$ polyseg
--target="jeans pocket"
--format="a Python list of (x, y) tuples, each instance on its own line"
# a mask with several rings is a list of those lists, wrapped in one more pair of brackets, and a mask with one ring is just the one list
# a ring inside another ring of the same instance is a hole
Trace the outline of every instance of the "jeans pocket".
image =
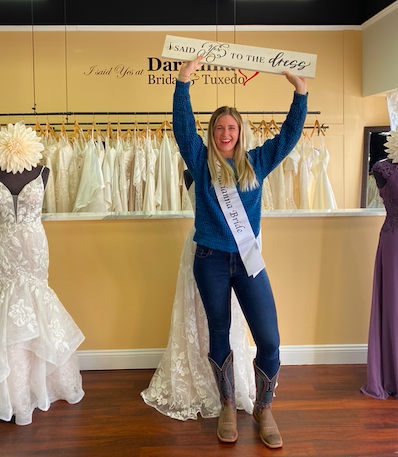
[(205, 258), (212, 254), (212, 249), (209, 248), (201, 245), (197, 245), (196, 249), (195, 256), (199, 258)]

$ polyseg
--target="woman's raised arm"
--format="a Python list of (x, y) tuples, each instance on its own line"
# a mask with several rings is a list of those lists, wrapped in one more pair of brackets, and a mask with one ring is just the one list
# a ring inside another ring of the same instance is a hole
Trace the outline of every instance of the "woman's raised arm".
[(184, 62), (180, 68), (180, 70), (178, 76), (178, 80), (185, 83), (190, 81), (190, 74), (197, 70), (203, 65), (201, 61), (203, 57), (201, 56), (197, 58), (195, 60), (191, 61)]

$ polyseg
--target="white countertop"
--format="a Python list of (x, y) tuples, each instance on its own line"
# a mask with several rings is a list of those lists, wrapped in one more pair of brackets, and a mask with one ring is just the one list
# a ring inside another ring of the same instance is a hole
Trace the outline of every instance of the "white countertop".
[[(160, 211), (158, 212), (125, 212), (103, 213), (43, 213), (42, 217), (42, 221), (73, 221), (96, 220), (111, 220), (134, 219), (167, 219), (194, 218), (193, 211)], [(375, 209), (348, 209), (326, 210), (271, 210), (262, 212), (262, 217), (344, 217), (367, 216), (386, 216), (386, 210), (379, 208)]]

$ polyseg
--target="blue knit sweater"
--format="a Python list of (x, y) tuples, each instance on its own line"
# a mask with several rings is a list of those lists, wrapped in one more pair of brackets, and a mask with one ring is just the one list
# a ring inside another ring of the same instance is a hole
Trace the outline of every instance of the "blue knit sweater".
[[(202, 138), (197, 134), (194, 117), (191, 106), (189, 92), (190, 83), (184, 83), (177, 80), (175, 90), (173, 102), (173, 130), (182, 156), (195, 182), (196, 211), (195, 222), (196, 231), (194, 239), (197, 243), (210, 248), (227, 252), (238, 252), (238, 248), (220, 207), (211, 179), (207, 163), (207, 148), (203, 143)], [(259, 233), (260, 229), (262, 186), (263, 180), (289, 153), (293, 149), (300, 137), (305, 120), (307, 109), (307, 95), (294, 94), (293, 103), (279, 134), (275, 138), (267, 140), (263, 145), (248, 152), (252, 165), (260, 186), (254, 190), (241, 192), (238, 185), (239, 194), (256, 237)], [(233, 166), (233, 159), (228, 159), (231, 165)]]

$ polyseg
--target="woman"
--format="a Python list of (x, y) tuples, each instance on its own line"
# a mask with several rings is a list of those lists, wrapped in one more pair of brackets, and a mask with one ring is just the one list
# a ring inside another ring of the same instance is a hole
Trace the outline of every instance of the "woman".
[(260, 253), (258, 238), (260, 227), (262, 181), (290, 152), (298, 141), (305, 121), (307, 96), (305, 79), (283, 71), (286, 78), (295, 88), (293, 103), (279, 135), (247, 153), (244, 149), (244, 137), (242, 120), (235, 108), (222, 107), (214, 112), (209, 123), (207, 148), (197, 133), (189, 97), (190, 75), (201, 66), (201, 58), (182, 64), (176, 83), (173, 105), (173, 129), (182, 155), (195, 183), (196, 206), (194, 239), (197, 245), (193, 269), (195, 278), (208, 319), (210, 342), (209, 358), (220, 394), (221, 410), (218, 422), (217, 435), (220, 440), (226, 442), (236, 442), (237, 436), (233, 364), (233, 354), (230, 349), (229, 336), (231, 317), (231, 289), (235, 292), (258, 348), (254, 364), (257, 393), (253, 416), (260, 423), (260, 438), (268, 448), (281, 448), (282, 440), (271, 412), (271, 403), (279, 372), (279, 337), (276, 312), (272, 292)]

